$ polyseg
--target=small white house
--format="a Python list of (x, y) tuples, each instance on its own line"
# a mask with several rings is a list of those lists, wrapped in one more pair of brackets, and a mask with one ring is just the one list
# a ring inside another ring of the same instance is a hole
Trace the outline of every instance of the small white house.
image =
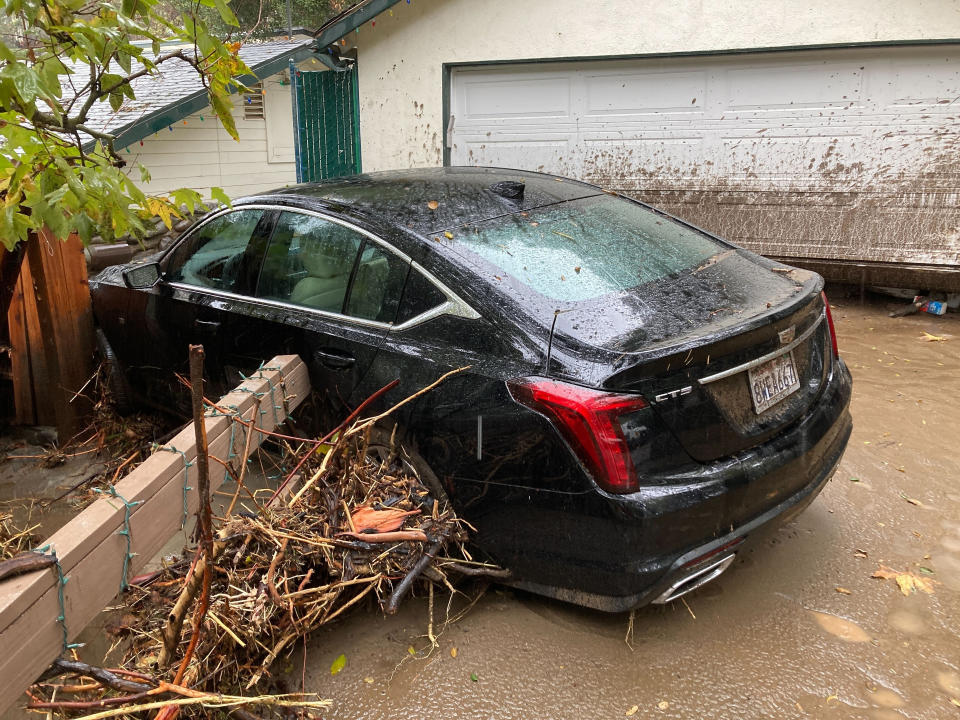
[(671, 0), (360, 0), (319, 29), (313, 38), (245, 46), (240, 52), (262, 84), (262, 94), (235, 99), (239, 144), (217, 127), (199, 84), (189, 90), (163, 76), (155, 93), (136, 88), (141, 108), (123, 108), (119, 144), (152, 172), (151, 191), (219, 185), (233, 196), (290, 183), (363, 171), (437, 165), (504, 166), (574, 176), (639, 198), (759, 252), (808, 267), (838, 279), (884, 285), (910, 284), (960, 292), (960, 14), (955, 3), (938, 0), (724, 0)]

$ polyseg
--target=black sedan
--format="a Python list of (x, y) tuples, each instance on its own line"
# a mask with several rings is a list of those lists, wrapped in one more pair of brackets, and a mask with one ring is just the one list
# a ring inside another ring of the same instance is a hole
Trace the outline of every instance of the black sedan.
[(213, 382), (225, 388), (264, 360), (281, 353), (299, 353), (310, 367), (322, 426), (332, 427), (372, 392), (399, 377), (401, 384), (381, 401), (385, 407), (430, 383), (451, 368), (471, 366), (402, 410), (396, 421), (412, 463), (474, 528), (477, 550), (512, 571), (515, 586), (611, 612), (674, 599), (722, 573), (748, 534), (805, 508), (832, 476), (850, 436), (851, 378), (838, 350), (821, 277), (759, 257), (641, 203), (568, 179), (508, 169), (438, 168), (370, 174), (287, 188), (240, 200), (204, 218), (152, 262), (108, 268), (90, 282), (103, 342), (142, 401), (170, 404), (174, 370), (184, 367), (187, 343), (204, 343)]

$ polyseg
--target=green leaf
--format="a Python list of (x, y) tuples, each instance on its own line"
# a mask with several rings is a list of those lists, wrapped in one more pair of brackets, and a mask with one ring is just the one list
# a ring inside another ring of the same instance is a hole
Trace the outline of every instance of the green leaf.
[(36, 74), (32, 69), (21, 63), (13, 63), (8, 65), (0, 72), (4, 77), (9, 78), (21, 100), (25, 103), (31, 103), (36, 99), (39, 87)]
[(216, 9), (217, 9), (223, 22), (234, 27), (239, 27), (239, 22), (233, 12), (228, 6), (226, 0), (215, 0)]
[(931, 569), (923, 566), (919, 566), (918, 571), (924, 574), (931, 575), (935, 574), (935, 572)]
[(335, 675), (339, 673), (344, 668), (346, 663), (346, 659), (345, 654), (340, 654), (333, 662), (331, 665), (330, 672), (331, 675)]
[(475, 672), (471, 672), (470, 677), (471, 681), (476, 682), (479, 680), (478, 676)]
[(228, 207), (232, 207), (230, 199), (226, 193), (224, 192), (222, 188), (215, 186), (211, 188), (210, 194), (212, 199)]

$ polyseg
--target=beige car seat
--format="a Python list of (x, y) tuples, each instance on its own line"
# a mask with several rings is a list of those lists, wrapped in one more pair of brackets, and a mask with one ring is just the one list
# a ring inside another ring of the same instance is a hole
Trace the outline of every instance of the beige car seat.
[(335, 242), (327, 242), (325, 238), (312, 238), (301, 236), (300, 261), (308, 274), (295, 285), (290, 296), (290, 302), (330, 312), (341, 312), (343, 301), (356, 255), (355, 246), (344, 246)]
[(354, 282), (348, 312), (351, 316), (372, 320), (377, 320), (382, 308), (389, 271), (389, 266), (386, 257), (379, 256), (369, 260), (361, 259)]

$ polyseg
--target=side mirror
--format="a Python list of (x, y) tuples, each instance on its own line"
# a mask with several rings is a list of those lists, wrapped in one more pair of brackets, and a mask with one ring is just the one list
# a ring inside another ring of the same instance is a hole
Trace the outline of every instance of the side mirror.
[(158, 262), (152, 262), (146, 264), (138, 265), (125, 269), (122, 273), (125, 285), (129, 288), (134, 289), (148, 289), (156, 285), (160, 278), (160, 267)]

